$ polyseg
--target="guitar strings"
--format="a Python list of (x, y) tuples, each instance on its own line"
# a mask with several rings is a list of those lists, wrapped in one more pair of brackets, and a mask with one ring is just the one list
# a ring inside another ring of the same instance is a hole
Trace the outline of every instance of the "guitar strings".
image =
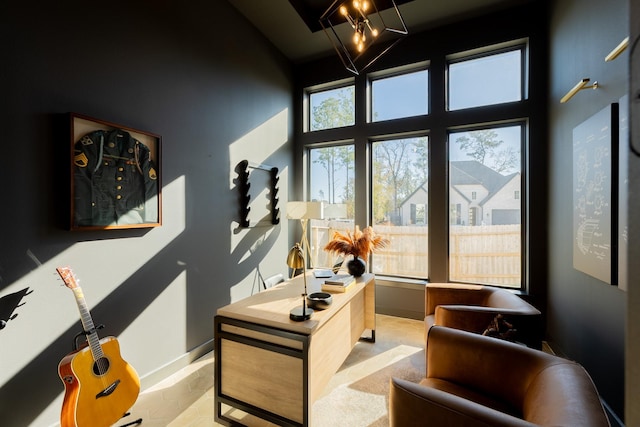
[(76, 297), (78, 307), (83, 327), (84, 328), (89, 328), (85, 330), (86, 339), (89, 346), (93, 361), (91, 369), (93, 372), (95, 363), (95, 370), (94, 374), (98, 376), (104, 391), (109, 385), (106, 374), (109, 368), (109, 364), (107, 359), (104, 354), (98, 335), (89, 310), (84, 297), (84, 294), (79, 284), (79, 280), (73, 276), (75, 287), (72, 288), (73, 292)]

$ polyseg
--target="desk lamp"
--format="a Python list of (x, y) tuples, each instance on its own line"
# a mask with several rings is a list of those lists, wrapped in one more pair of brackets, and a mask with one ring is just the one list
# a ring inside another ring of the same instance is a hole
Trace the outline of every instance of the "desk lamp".
[(310, 219), (324, 219), (325, 217), (324, 213), (325, 203), (323, 202), (313, 202), (291, 201), (286, 204), (287, 219), (299, 220), (302, 228), (302, 231), (300, 245), (303, 251), (305, 258), (305, 263), (308, 258), (309, 242), (307, 236), (307, 226)]
[(305, 258), (304, 254), (300, 246), (297, 242), (289, 252), (287, 258), (287, 265), (294, 270), (303, 269), (304, 291), (302, 295), (303, 301), (302, 307), (295, 308), (290, 311), (290, 319), (296, 321), (302, 321), (310, 319), (313, 314), (313, 309), (307, 307), (306, 299), (307, 295), (307, 288)]

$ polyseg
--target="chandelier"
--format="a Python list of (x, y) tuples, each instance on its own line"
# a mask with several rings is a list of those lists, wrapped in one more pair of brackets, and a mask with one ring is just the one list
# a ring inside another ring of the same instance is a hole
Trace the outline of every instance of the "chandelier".
[[(320, 23), (325, 33), (328, 37), (346, 69), (357, 75), (367, 68), (408, 34), (406, 26), (398, 8), (394, 0), (377, 0), (381, 4), (389, 5), (388, 9), (380, 13), (374, 0), (335, 0), (320, 18)], [(387, 25), (384, 14), (394, 21), (392, 26)]]

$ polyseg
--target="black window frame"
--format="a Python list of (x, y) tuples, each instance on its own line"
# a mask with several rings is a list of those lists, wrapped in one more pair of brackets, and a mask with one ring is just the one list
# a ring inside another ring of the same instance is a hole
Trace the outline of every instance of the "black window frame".
[[(368, 224), (371, 206), (364, 194), (369, 192), (370, 171), (367, 164), (370, 140), (390, 135), (427, 131), (430, 139), (429, 156), (429, 172), (431, 182), (447, 182), (447, 156), (445, 145), (448, 130), (470, 125), (504, 123), (524, 120), (528, 127), (526, 160), (522, 173), (523, 183), (521, 197), (527, 201), (523, 213), (523, 243), (522, 293), (543, 295), (548, 261), (544, 255), (547, 242), (546, 231), (547, 191), (544, 183), (547, 179), (544, 170), (548, 153), (548, 121), (546, 104), (548, 99), (548, 44), (547, 39), (548, 21), (542, 16), (536, 17), (537, 5), (525, 4), (421, 32), (411, 33), (406, 39), (369, 68), (370, 74), (423, 62), (429, 63), (429, 115), (384, 122), (367, 122), (367, 111), (357, 106), (366, 104), (368, 77), (362, 74), (355, 77), (356, 93), (356, 123), (347, 133), (340, 130), (321, 131), (312, 135), (302, 132), (302, 123), (296, 119), (294, 153), (300, 161), (294, 169), (293, 193), (299, 198), (306, 194), (306, 147), (315, 144), (323, 144), (350, 139), (355, 145), (356, 178), (360, 197), (356, 196), (356, 223)], [(486, 46), (515, 46), (518, 42), (526, 44), (526, 58), (523, 71), (526, 75), (523, 101), (451, 112), (444, 111), (445, 99), (445, 66), (448, 56), (476, 50), (479, 55)], [(430, 187), (428, 220), (431, 227), (429, 246), (429, 281), (448, 282), (448, 215), (447, 184)], [(334, 57), (330, 56), (295, 65), (296, 111), (302, 111), (302, 101), (305, 88), (351, 76)], [(299, 112), (294, 117), (302, 118)]]

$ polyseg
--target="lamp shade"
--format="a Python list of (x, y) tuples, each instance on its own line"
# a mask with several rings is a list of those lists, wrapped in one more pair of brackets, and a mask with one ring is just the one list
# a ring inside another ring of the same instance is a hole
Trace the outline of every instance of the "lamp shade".
[(295, 201), (291, 201), (287, 203), (286, 207), (287, 219), (324, 219), (324, 202), (311, 202)]
[(304, 255), (302, 249), (297, 242), (290, 250), (287, 257), (287, 263), (288, 267), (296, 270), (304, 268), (305, 264)]
[(347, 218), (347, 205), (343, 203), (335, 203), (333, 204), (328, 204), (324, 206), (324, 218), (329, 219), (338, 219)]

